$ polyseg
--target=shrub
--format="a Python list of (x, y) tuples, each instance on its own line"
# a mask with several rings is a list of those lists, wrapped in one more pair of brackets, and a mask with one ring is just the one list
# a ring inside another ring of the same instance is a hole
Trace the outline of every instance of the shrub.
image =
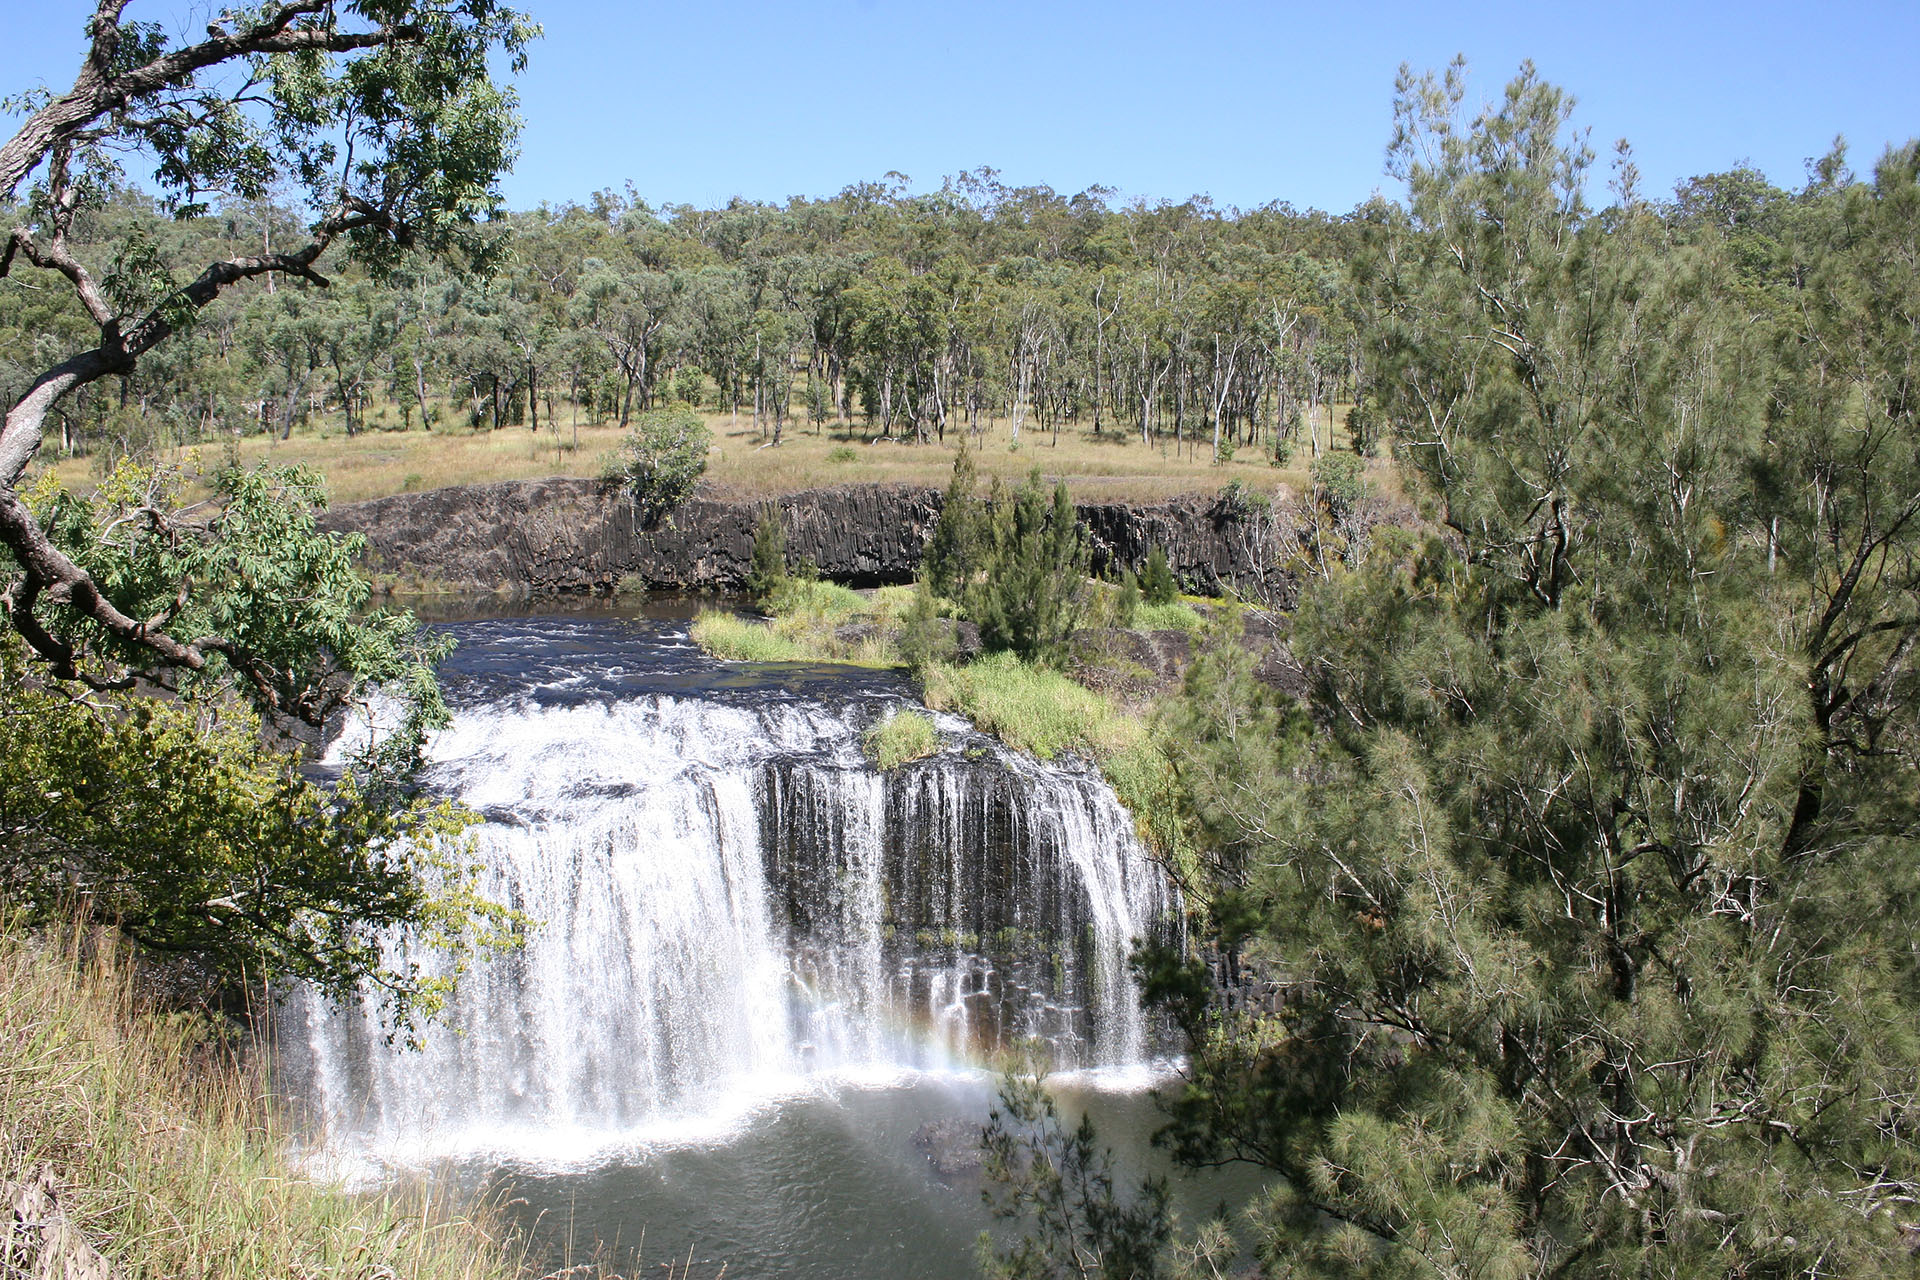
[(852, 463), (858, 460), (858, 453), (853, 447), (846, 445), (841, 445), (835, 447), (828, 452), (826, 459), (829, 463), (838, 464)]
[(966, 591), (967, 613), (980, 625), (983, 645), (989, 649), (1004, 649), (1034, 660), (1054, 660), (1078, 619), (1086, 578), (1086, 553), (1064, 482), (1056, 483), (1050, 504), (1037, 467), (1011, 499), (995, 496), (983, 558), (984, 576)]
[(939, 748), (938, 733), (930, 716), (914, 710), (892, 711), (869, 730), (863, 738), (865, 752), (878, 769), (887, 771), (909, 762), (934, 754)]
[(1246, 520), (1271, 514), (1271, 500), (1267, 495), (1236, 479), (1223, 486), (1216, 496), (1215, 509), (1218, 514), (1227, 519)]
[(1347, 415), (1346, 424), (1353, 453), (1365, 457), (1376, 455), (1378, 443), (1383, 433), (1383, 416), (1368, 394), (1362, 394)]
[(682, 368), (674, 373), (670, 381), (675, 400), (690, 405), (696, 405), (702, 402), (707, 378), (696, 368)]
[(930, 536), (924, 554), (921, 574), (936, 595), (958, 600), (979, 569), (987, 519), (976, 494), (977, 475), (971, 451), (963, 437), (934, 530)]
[(949, 623), (939, 615), (938, 600), (924, 579), (915, 586), (911, 603), (901, 618), (899, 649), (902, 660), (912, 671), (923, 672), (935, 664), (952, 659), (955, 644), (954, 635)]
[(689, 498), (705, 468), (712, 434), (694, 410), (682, 402), (665, 409), (641, 412), (603, 475), (628, 485), (636, 504), (651, 518), (670, 511)]
[(1350, 453), (1329, 453), (1316, 460), (1310, 469), (1315, 497), (1330, 519), (1337, 523), (1351, 512), (1365, 492), (1365, 482), (1362, 476), (1364, 464), (1358, 455)]
[(1111, 591), (1110, 598), (1114, 627), (1134, 628), (1142, 603), (1142, 596), (1137, 576), (1130, 570), (1122, 569), (1120, 583)]
[(777, 507), (770, 503), (761, 507), (753, 545), (750, 567), (746, 583), (749, 594), (756, 604), (765, 605), (788, 581), (785, 532)]
[(1170, 568), (1165, 548), (1157, 544), (1151, 548), (1146, 566), (1140, 577), (1140, 588), (1145, 601), (1150, 605), (1164, 605), (1172, 603), (1179, 593), (1179, 581)]

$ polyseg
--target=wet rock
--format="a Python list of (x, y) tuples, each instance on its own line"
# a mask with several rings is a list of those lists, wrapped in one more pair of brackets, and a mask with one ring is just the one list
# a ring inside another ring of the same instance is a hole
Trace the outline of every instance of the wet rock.
[(913, 1132), (912, 1141), (915, 1147), (922, 1152), (935, 1172), (943, 1177), (977, 1171), (983, 1167), (984, 1155), (981, 1146), (981, 1125), (958, 1119), (944, 1119), (923, 1124)]

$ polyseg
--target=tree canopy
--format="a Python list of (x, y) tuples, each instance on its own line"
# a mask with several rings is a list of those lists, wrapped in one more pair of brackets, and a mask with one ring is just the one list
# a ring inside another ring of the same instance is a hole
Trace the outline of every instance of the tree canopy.
[(1862, 181), (1835, 154), (1760, 246), (1743, 214), (1703, 227), (1697, 186), (1672, 218), (1644, 203), (1623, 163), (1617, 205), (1596, 212), (1582, 198), (1591, 152), (1569, 126), (1571, 101), (1527, 68), (1489, 108), (1469, 117), (1459, 71), (1402, 78), (1392, 156), (1409, 202), (1377, 207), (1354, 278), (1366, 305), (1368, 379), (1433, 533), (1377, 533), (1365, 562), (1309, 587), (1294, 632), (1311, 732), (1217, 660), (1195, 667), (1174, 737), (1193, 819), (1211, 851), (1216, 941), (1283, 981), (1289, 1003), (1276, 1014), (1222, 1009), (1197, 970), (1150, 965), (1151, 987), (1190, 1032), (1192, 1076), (1170, 1100), (1174, 1149), (1188, 1160), (1251, 1159), (1286, 1175), (1254, 1217), (1265, 1262), (1287, 1274), (1544, 1276), (1909, 1274), (1920, 1167), (1920, 1028), (1915, 942), (1920, 730), (1912, 654), (1920, 639), (1920, 431), (1913, 388), (1920, 306), (1920, 148), (1896, 148)]
[[(458, 857), (459, 816), (407, 788), (427, 731), (445, 717), (431, 669), (440, 648), (407, 615), (367, 611), (368, 585), (353, 566), (354, 542), (316, 529), (323, 494), (315, 477), (292, 471), (219, 471), (211, 496), (190, 502), (174, 469), (129, 461), (87, 499), (23, 477), (62, 403), (109, 377), (127, 388), (143, 363), (192, 338), (199, 317), (237, 284), (282, 275), (325, 288), (320, 259), (336, 244), (373, 279), (388, 279), (408, 250), (491, 252), (478, 224), (496, 208), (495, 176), (510, 159), (517, 129), (511, 93), (491, 78), (488, 58), (503, 52), (515, 68), (536, 29), (492, 0), (293, 0), (222, 12), (199, 41), (175, 44), (157, 24), (126, 19), (127, 0), (101, 0), (88, 23), (89, 50), (71, 89), (16, 99), (25, 121), (0, 148), (0, 200), (16, 201), (0, 274), (38, 271), (37, 288), (59, 287), (72, 305), (40, 341), (7, 352), (17, 381), (0, 424), (0, 569), (4, 569), (6, 706), (0, 713), (0, 877), (14, 899), (46, 912), (75, 897), (150, 945), (198, 952), (260, 976), (291, 971), (342, 994), (364, 977), (389, 986), (403, 1017), (431, 992), (412, 974), (381, 970), (377, 929), (404, 921), (467, 937), (510, 919), (474, 899)], [(161, 207), (179, 217), (259, 205), (290, 184), (311, 217), (276, 249), (221, 255), (184, 274), (162, 259), (144, 223), (105, 246), (89, 233), (119, 188), (118, 154), (147, 156)], [(323, 726), (376, 687), (401, 706), (397, 727), (356, 755), (339, 787), (322, 788), (301, 772), (296, 754), (269, 746), (253, 716)]]

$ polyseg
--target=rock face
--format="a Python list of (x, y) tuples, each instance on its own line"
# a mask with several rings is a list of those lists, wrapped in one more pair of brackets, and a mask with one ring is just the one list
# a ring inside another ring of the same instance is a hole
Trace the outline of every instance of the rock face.
[[(457, 487), (389, 497), (338, 508), (323, 520), (325, 527), (365, 534), (369, 570), (458, 589), (538, 592), (607, 590), (626, 577), (654, 587), (735, 588), (745, 583), (762, 502), (697, 495), (661, 521), (645, 521), (623, 491), (595, 480), (561, 478)], [(827, 578), (859, 587), (909, 580), (938, 513), (937, 492), (894, 486), (847, 486), (805, 491), (778, 499), (791, 557), (810, 557)]]
[[(596, 480), (561, 478), (455, 487), (377, 499), (339, 508), (322, 519), (324, 527), (366, 535), (369, 571), (450, 589), (531, 593), (609, 590), (623, 579), (658, 588), (731, 589), (744, 585), (763, 501), (698, 494), (662, 521), (646, 522), (621, 490)], [(1274, 563), (1271, 516), (1238, 517), (1206, 499), (1193, 498), (1152, 505), (1096, 504), (1079, 506), (1097, 572), (1143, 566), (1153, 545), (1162, 545), (1186, 588), (1208, 594), (1237, 592), (1270, 604), (1290, 601), (1292, 582)], [(940, 510), (940, 491), (889, 484), (808, 489), (771, 500), (781, 513), (790, 558), (807, 557), (831, 580), (858, 587), (911, 581)]]
[(1273, 607), (1292, 604), (1295, 585), (1290, 574), (1280, 568), (1276, 521), (1285, 515), (1264, 510), (1235, 512), (1213, 498), (1189, 497), (1149, 506), (1111, 503), (1081, 505), (1076, 508), (1092, 545), (1094, 570), (1104, 574), (1112, 564), (1139, 571), (1156, 544), (1165, 549), (1169, 564), (1186, 590), (1203, 595), (1240, 595)]

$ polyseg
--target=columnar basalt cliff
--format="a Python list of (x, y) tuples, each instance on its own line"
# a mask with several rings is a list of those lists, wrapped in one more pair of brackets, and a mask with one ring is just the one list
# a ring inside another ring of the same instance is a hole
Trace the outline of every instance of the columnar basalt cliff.
[[(858, 587), (911, 581), (941, 506), (939, 490), (891, 485), (840, 486), (800, 491), (773, 499), (732, 498), (703, 491), (664, 519), (647, 521), (622, 490), (596, 480), (558, 478), (456, 487), (382, 498), (338, 508), (324, 519), (328, 527), (367, 536), (367, 567), (376, 573), (453, 589), (542, 593), (607, 590), (624, 580), (658, 588), (731, 589), (744, 584), (761, 509), (772, 504), (782, 516), (790, 557), (811, 559), (824, 577)], [(1291, 599), (1291, 581), (1276, 565), (1273, 516), (1235, 514), (1206, 498), (1185, 498), (1152, 505), (1092, 504), (1079, 506), (1097, 572), (1143, 565), (1153, 545), (1161, 545), (1188, 589), (1210, 594), (1239, 593), (1274, 605)]]

